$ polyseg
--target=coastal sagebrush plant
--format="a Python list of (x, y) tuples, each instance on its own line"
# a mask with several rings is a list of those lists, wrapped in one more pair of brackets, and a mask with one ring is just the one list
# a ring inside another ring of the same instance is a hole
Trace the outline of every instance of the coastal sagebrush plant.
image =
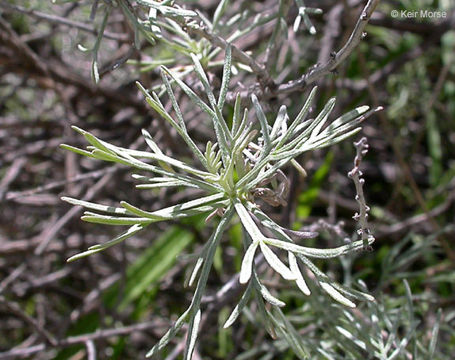
[[(307, 247), (298, 244), (293, 240), (317, 237), (317, 233), (291, 231), (282, 227), (265, 214), (256, 203), (258, 197), (273, 205), (283, 204), (287, 189), (286, 177), (280, 169), (290, 162), (299, 167), (294, 159), (302, 153), (332, 145), (357, 133), (361, 122), (374, 111), (365, 106), (358, 107), (326, 125), (336, 101), (331, 98), (315, 118), (307, 119), (317, 88), (311, 91), (295, 119), (290, 120), (285, 106), (281, 106), (271, 127), (258, 100), (254, 94), (251, 99), (260, 127), (248, 122), (248, 109), (242, 109), (240, 95), (236, 99), (231, 127), (222, 115), (231, 73), (231, 47), (226, 48), (221, 88), (217, 97), (215, 95), (197, 56), (192, 54), (194, 69), (203, 86), (208, 103), (199, 96), (178, 77), (165, 67), (161, 67), (162, 80), (174, 110), (175, 118), (171, 116), (155, 93), (150, 93), (138, 84), (150, 106), (175, 129), (200, 163), (198, 168), (164, 154), (147, 131), (143, 129), (143, 135), (151, 151), (132, 150), (110, 144), (81, 129), (74, 127), (90, 144), (85, 151), (65, 144), (61, 147), (89, 157), (123, 164), (150, 174), (147, 176), (134, 174), (134, 178), (142, 182), (137, 188), (150, 189), (166, 187), (188, 187), (203, 190), (206, 195), (150, 213), (124, 201), (115, 207), (64, 197), (64, 201), (87, 208), (81, 219), (93, 223), (129, 226), (128, 230), (110, 241), (93, 246), (67, 260), (72, 261), (97, 253), (123, 241), (156, 222), (183, 218), (206, 212), (209, 220), (217, 216), (221, 218), (197, 259), (190, 280), (190, 284), (197, 282), (191, 304), (170, 329), (150, 351), (148, 357), (157, 354), (174, 337), (184, 324), (189, 323), (184, 358), (190, 360), (195, 345), (201, 314), (201, 302), (216, 250), (224, 233), (235, 215), (239, 218), (244, 230), (244, 254), (238, 281), (245, 286), (244, 292), (224, 326), (228, 327), (235, 321), (253, 295), (266, 328), (271, 335), (282, 335), (300, 359), (308, 356), (296, 331), (280, 310), (285, 304), (269, 292), (258, 276), (257, 265), (263, 259), (286, 280), (294, 282), (305, 295), (311, 295), (306, 282), (310, 279), (319, 285), (333, 299), (348, 307), (356, 307), (353, 301), (374, 300), (371, 295), (350, 289), (335, 282), (315, 266), (311, 258), (327, 259), (341, 256), (364, 248), (375, 240), (369, 236), (338, 247), (326, 249)], [(171, 87), (174, 83), (211, 119), (216, 141), (208, 143), (202, 152), (187, 132), (184, 117)], [(282, 260), (281, 255), (286, 255), (287, 261)], [(306, 268), (305, 272), (301, 271), (300, 265)]]

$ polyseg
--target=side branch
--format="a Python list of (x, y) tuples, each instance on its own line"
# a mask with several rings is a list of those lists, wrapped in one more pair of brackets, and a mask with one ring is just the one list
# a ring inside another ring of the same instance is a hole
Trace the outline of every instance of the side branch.
[[(265, 66), (260, 64), (245, 52), (241, 50), (232, 44), (231, 43), (232, 54), (233, 58), (242, 63), (249, 66), (257, 77), (263, 88), (269, 88), (270, 90), (274, 90), (276, 86), (274, 81), (266, 69)], [(202, 22), (198, 25), (193, 22), (189, 22), (186, 26), (188, 33), (207, 39), (212, 45), (225, 49), (230, 43), (223, 38), (212, 33), (204, 26)]]
[(362, 12), (357, 22), (353, 31), (344, 46), (337, 52), (331, 54), (331, 58), (326, 63), (311, 67), (309, 71), (296, 80), (293, 80), (284, 84), (279, 85), (277, 91), (279, 93), (286, 93), (302, 89), (334, 70), (347, 58), (358, 45), (364, 36), (364, 30), (371, 16), (378, 4), (380, 0), (369, 0)]

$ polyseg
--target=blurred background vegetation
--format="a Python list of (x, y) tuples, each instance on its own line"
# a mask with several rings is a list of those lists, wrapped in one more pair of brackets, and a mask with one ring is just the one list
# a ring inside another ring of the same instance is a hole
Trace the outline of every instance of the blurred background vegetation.
[[(201, 88), (191, 70), (190, 51), (202, 54), (211, 82), (218, 88), (222, 70), (222, 52), (201, 36), (179, 34), (176, 28), (166, 28), (154, 45), (142, 35), (136, 37), (120, 6), (111, 10), (103, 38), (97, 35), (103, 19), (102, 1), (81, 1), (2, 1), (0, 9), (0, 358), (73, 359), (141, 359), (190, 301), (192, 292), (184, 287), (188, 261), (183, 255), (199, 250), (210, 234), (212, 225), (205, 226), (203, 217), (156, 225), (106, 252), (66, 265), (66, 259), (91, 245), (112, 239), (115, 229), (80, 222), (80, 210), (60, 201), (62, 195), (111, 204), (124, 200), (150, 210), (174, 204), (190, 194), (176, 190), (136, 190), (128, 169), (82, 158), (58, 148), (61, 143), (83, 146), (82, 140), (69, 127), (74, 124), (118, 145), (142, 147), (141, 128), (148, 129), (165, 152), (184, 159), (189, 157), (177, 136), (164, 121), (148, 107), (134, 84), (138, 79), (146, 87), (161, 91), (158, 67), (161, 63), (181, 73), (184, 80), (195, 89)], [(347, 176), (356, 153), (351, 141), (366, 135), (371, 149), (361, 164), (374, 236), (374, 251), (318, 265), (343, 284), (364, 286), (378, 299), (374, 304), (360, 304), (353, 311), (334, 304), (315, 288), (309, 298), (271, 275), (266, 286), (279, 291), (287, 305), (284, 311), (304, 339), (312, 359), (452, 359), (455, 352), (455, 245), (455, 7), (451, 0), (381, 0), (366, 29), (366, 37), (337, 69), (318, 80), (317, 111), (331, 96), (337, 96), (336, 116), (359, 105), (382, 106), (386, 109), (367, 120), (357, 136), (331, 148), (306, 154), (299, 161), (309, 174), (303, 180), (291, 166), (285, 171), (292, 185), (287, 207), (267, 208), (282, 225), (297, 228), (326, 228), (315, 241), (330, 246), (343, 237), (354, 238), (356, 225), (352, 218), (357, 209), (354, 184)], [(305, 6), (322, 8), (323, 13), (309, 15), (317, 33), (311, 36), (307, 22), (294, 31), (293, 24), (299, 10), (293, 1), (228, 1), (212, 30), (265, 65), (277, 85), (295, 79), (314, 65), (328, 61), (332, 51), (340, 49), (349, 37), (365, 1), (306, 0)], [(255, 319), (254, 306), (229, 330), (220, 329), (240, 291), (236, 288), (220, 297), (206, 297), (206, 313), (194, 359), (294, 359), (286, 342), (271, 339)], [(243, 255), (239, 223), (231, 228), (216, 258), (208, 289), (214, 296), (223, 285), (234, 281)], [(308, 88), (287, 92), (262, 91), (262, 104), (274, 114), (283, 103), (294, 115), (303, 104)], [(192, 135), (202, 147), (212, 137), (205, 119), (181, 93), (177, 95)], [(240, 67), (231, 84), (232, 93), (252, 91), (258, 79)], [(206, 0), (179, 2), (212, 20), (219, 1)], [(423, 8), (446, 15), (439, 18), (391, 17), (391, 10), (419, 11)], [(162, 354), (165, 359), (178, 359), (182, 344), (178, 341)], [(96, 57), (100, 80), (96, 85), (90, 75)], [(90, 49), (99, 45), (97, 55)]]

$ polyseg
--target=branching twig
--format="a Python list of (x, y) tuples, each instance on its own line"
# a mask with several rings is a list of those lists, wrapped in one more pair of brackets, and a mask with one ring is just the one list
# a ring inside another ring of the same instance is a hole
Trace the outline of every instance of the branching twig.
[(338, 52), (334, 52), (329, 60), (325, 64), (314, 66), (306, 73), (296, 80), (291, 81), (287, 83), (279, 85), (277, 91), (279, 93), (286, 93), (295, 91), (298, 89), (302, 89), (334, 70), (348, 57), (357, 46), (365, 35), (364, 30), (372, 14), (379, 2), (379, 0), (369, 0), (362, 12), (351, 35), (346, 43)]
[[(255, 74), (263, 87), (273, 90), (276, 86), (273, 80), (268, 72), (264, 66), (260, 64), (252, 57), (245, 52), (241, 50), (235, 46), (231, 44), (232, 53), (232, 57), (243, 64), (248, 65)], [(202, 37), (208, 40), (212, 45), (217, 46), (224, 49), (229, 45), (228, 41), (217, 35), (210, 32), (205, 26), (202, 21), (199, 25), (191, 21), (191, 23), (184, 25), (187, 29), (188, 33)]]

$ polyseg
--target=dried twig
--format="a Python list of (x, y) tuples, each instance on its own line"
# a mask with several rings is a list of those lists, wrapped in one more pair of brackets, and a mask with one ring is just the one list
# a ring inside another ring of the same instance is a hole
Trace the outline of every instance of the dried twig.
[[(143, 331), (157, 327), (157, 321), (144, 322), (134, 325), (111, 329), (99, 330), (93, 333), (92, 333), (69, 337), (56, 343), (55, 347), (59, 347), (59, 348), (71, 346), (77, 344), (85, 344), (88, 342), (111, 337), (126, 335), (139, 331)], [(0, 360), (29, 356), (47, 349), (48, 345), (44, 343), (25, 348), (15, 348), (9, 351), (0, 353)]]
[(365, 250), (371, 251), (372, 249), (370, 245), (368, 245), (370, 240), (374, 240), (368, 225), (368, 213), (370, 209), (366, 203), (363, 190), (364, 179), (361, 177), (362, 173), (360, 169), (360, 164), (368, 149), (367, 139), (363, 136), (358, 142), (354, 142), (357, 152), (354, 161), (354, 168), (347, 174), (354, 182), (357, 194), (355, 198), (359, 205), (359, 213), (357, 213), (352, 217), (359, 222), (360, 227), (357, 231), (363, 241)]
[(9, 312), (17, 316), (33, 328), (45, 339), (47, 343), (53, 346), (57, 346), (57, 341), (54, 336), (47, 331), (38, 321), (29, 315), (21, 309), (20, 305), (14, 302), (8, 301), (2, 296), (0, 296), (0, 304), (3, 304)]
[[(83, 23), (68, 19), (55, 15), (49, 14), (35, 10), (26, 8), (21, 6), (3, 2), (0, 3), (0, 7), (9, 11), (13, 11), (25, 14), (39, 20), (44, 20), (54, 24), (57, 24), (75, 28), (92, 34), (97, 36), (97, 30), (92, 26)], [(106, 30), (102, 35), (106, 38), (123, 42), (129, 42), (131, 37), (127, 34), (113, 33)]]

